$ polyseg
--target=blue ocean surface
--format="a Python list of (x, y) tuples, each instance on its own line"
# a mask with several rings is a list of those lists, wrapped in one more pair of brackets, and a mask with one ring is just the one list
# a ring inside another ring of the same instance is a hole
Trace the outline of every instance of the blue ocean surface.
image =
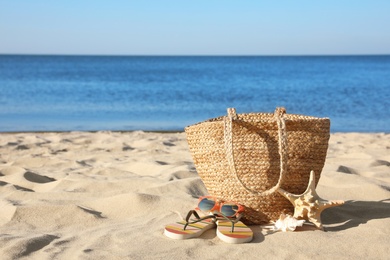
[(182, 130), (185, 126), (226, 114), (226, 108), (235, 107), (238, 113), (253, 112), (273, 112), (276, 107), (284, 106), (289, 113), (331, 118), (331, 132), (390, 132), (390, 55), (364, 56), (103, 56), (0, 55), (0, 132), (27, 131), (59, 131), (80, 130), (84, 131), (105, 130)]

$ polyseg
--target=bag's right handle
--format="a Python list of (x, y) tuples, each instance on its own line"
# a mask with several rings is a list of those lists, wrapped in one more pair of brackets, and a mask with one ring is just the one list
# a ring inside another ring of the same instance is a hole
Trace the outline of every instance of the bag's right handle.
[(277, 122), (278, 130), (278, 149), (280, 157), (280, 172), (278, 181), (276, 185), (268, 190), (262, 191), (261, 192), (253, 190), (247, 187), (242, 181), (237, 174), (234, 157), (233, 148), (233, 133), (232, 129), (233, 121), (238, 119), (235, 108), (227, 108), (228, 116), (224, 118), (224, 136), (226, 156), (231, 172), (242, 186), (244, 188), (249, 192), (256, 195), (260, 196), (264, 196), (269, 195), (275, 192), (280, 186), (285, 174), (287, 170), (287, 151), (288, 147), (286, 126), (285, 124), (284, 115), (286, 112), (285, 108), (281, 107), (275, 109), (274, 116)]

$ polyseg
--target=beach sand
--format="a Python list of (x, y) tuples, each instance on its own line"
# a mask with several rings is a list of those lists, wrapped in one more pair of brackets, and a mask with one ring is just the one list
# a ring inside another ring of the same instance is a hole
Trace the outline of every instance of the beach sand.
[(205, 232), (201, 237), (187, 240), (175, 240), (165, 237), (163, 233), (165, 225), (178, 221), (196, 206), (198, 196), (208, 194), (194, 167), (188, 148), (184, 133), (149, 133), (137, 132), (115, 132), (13, 133), (0, 133), (0, 259), (7, 259), (235, 259), (390, 259), (390, 134), (335, 133), (331, 135), (326, 162), (317, 189), (319, 195), (326, 200), (346, 200), (344, 205), (324, 210), (321, 217), (326, 231), (316, 230), (309, 226), (294, 232), (271, 232), (262, 226), (250, 226), (254, 233), (254, 240), (250, 243), (237, 245), (224, 243), (216, 235), (215, 229)]

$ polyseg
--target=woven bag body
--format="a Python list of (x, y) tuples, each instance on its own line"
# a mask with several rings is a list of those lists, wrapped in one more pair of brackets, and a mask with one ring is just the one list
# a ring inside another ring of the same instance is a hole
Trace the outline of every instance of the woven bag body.
[(294, 194), (302, 194), (307, 187), (311, 170), (315, 171), (317, 184), (325, 161), (330, 133), (330, 120), (326, 118), (319, 118), (300, 115), (286, 114), (284, 108), (279, 108), (273, 113), (262, 113), (236, 114), (234, 109), (227, 110), (229, 115), (208, 120), (185, 128), (188, 144), (198, 173), (210, 194), (220, 199), (240, 203), (246, 207), (244, 221), (248, 224), (262, 224), (277, 220), (281, 213), (293, 213), (293, 208), (291, 203), (278, 193), (276, 189), (281, 188)]

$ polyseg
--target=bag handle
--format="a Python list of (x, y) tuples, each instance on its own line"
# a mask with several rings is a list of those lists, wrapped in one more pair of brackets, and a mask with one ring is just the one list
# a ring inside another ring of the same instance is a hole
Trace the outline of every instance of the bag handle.
[(287, 134), (284, 116), (286, 112), (285, 108), (281, 107), (275, 109), (274, 116), (277, 122), (278, 130), (278, 150), (280, 157), (280, 172), (278, 181), (276, 185), (268, 190), (263, 191), (261, 192), (252, 190), (245, 185), (242, 181), (237, 174), (234, 158), (233, 147), (233, 136), (232, 129), (233, 121), (238, 119), (237, 114), (235, 108), (227, 108), (228, 117), (224, 117), (224, 136), (226, 155), (229, 166), (231, 172), (242, 186), (244, 188), (249, 192), (256, 195), (260, 196), (264, 196), (269, 195), (275, 192), (280, 186), (285, 174), (287, 170), (287, 151), (288, 147), (287, 138)]

